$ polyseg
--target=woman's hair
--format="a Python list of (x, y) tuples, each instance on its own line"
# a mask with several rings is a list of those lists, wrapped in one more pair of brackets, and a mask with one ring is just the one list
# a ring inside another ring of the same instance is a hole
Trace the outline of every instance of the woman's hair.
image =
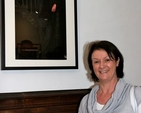
[(124, 74), (123, 69), (124, 65), (124, 61), (123, 57), (121, 53), (116, 46), (112, 43), (108, 41), (103, 40), (101, 41), (95, 41), (91, 43), (90, 42), (88, 57), (88, 64), (91, 71), (92, 78), (95, 82), (99, 82), (99, 80), (95, 74), (94, 69), (93, 71), (92, 60), (92, 53), (96, 50), (105, 50), (107, 53), (109, 57), (110, 58), (116, 61), (118, 60), (118, 57), (120, 59), (119, 64), (116, 69), (117, 77), (118, 78), (123, 78)]

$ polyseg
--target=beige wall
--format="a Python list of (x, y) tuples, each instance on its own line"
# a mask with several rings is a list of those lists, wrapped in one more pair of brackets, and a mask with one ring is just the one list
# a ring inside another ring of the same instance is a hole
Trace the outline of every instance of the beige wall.
[(83, 53), (85, 49), (84, 45), (88, 42), (101, 39), (109, 40), (116, 44), (119, 48), (123, 54), (125, 59), (125, 69), (124, 67), (125, 75), (125, 80), (133, 84), (141, 85), (140, 79), (141, 73), (141, 50), (140, 52), (141, 44), (141, 6), (141, 1), (139, 0), (101, 0), (78, 0), (78, 49), (79, 65), (79, 69), (69, 70), (32, 70), (4, 71), (0, 71), (0, 92), (17, 92), (30, 91), (51, 90), (74, 89), (80, 89), (92, 87), (93, 83), (88, 80), (87, 72), (84, 66), (83, 61)]

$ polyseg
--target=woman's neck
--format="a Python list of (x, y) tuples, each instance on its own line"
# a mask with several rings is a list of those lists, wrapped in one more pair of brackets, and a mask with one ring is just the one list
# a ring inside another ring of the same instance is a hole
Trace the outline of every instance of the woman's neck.
[(100, 83), (102, 82), (99, 82), (99, 90), (97, 92), (97, 102), (101, 104), (106, 104), (108, 100), (112, 97), (112, 93), (114, 92), (116, 85), (118, 81), (118, 80), (119, 79), (108, 82), (103, 83), (104, 82)]
[(118, 79), (112, 79), (114, 80), (103, 82), (99, 82), (99, 88), (98, 92), (101, 93), (113, 93), (115, 89), (116, 85), (118, 81)]

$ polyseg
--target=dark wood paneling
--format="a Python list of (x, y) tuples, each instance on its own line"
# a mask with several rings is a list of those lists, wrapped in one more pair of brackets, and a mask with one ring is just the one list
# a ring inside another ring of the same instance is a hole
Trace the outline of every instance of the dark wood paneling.
[(15, 93), (1, 93), (0, 96), (0, 113), (77, 113), (78, 108), (80, 101), (84, 95), (85, 95), (90, 92), (90, 89), (83, 89), (79, 90), (72, 90), (54, 91), (45, 91), (33, 92)]

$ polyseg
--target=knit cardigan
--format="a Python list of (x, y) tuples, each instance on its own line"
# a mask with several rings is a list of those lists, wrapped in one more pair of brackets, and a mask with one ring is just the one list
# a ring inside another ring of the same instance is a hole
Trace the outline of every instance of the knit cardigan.
[[(122, 79), (119, 79), (118, 83), (116, 85), (115, 90), (112, 95), (112, 96), (105, 105), (102, 110), (97, 110), (96, 106), (97, 98), (96, 99), (97, 92), (99, 88), (99, 85), (97, 85), (92, 89), (90, 93), (83, 97), (83, 99), (81, 101), (79, 108), (78, 113), (134, 113), (133, 109), (131, 105), (130, 98), (130, 89), (132, 85), (131, 85), (127, 83)], [(141, 87), (136, 87), (135, 90), (135, 98), (136, 96), (138, 107), (141, 103)]]

